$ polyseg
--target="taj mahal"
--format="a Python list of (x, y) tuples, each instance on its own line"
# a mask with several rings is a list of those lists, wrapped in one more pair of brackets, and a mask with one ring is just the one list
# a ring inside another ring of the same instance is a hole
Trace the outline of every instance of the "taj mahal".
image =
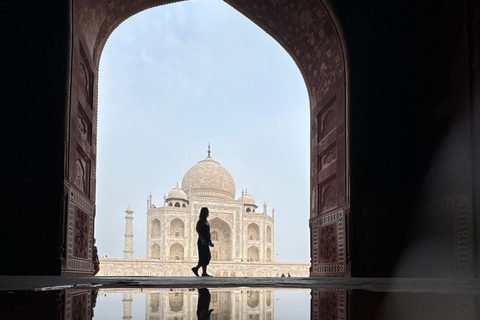
[(125, 247), (123, 259), (101, 258), (100, 271), (98, 275), (119, 276), (123, 275), (154, 276), (192, 276), (190, 268), (198, 261), (196, 224), (201, 207), (208, 207), (210, 212), (209, 220), (212, 241), (215, 246), (211, 248), (212, 260), (209, 268), (214, 276), (275, 276), (281, 274), (304, 277), (309, 275), (310, 263), (274, 263), (274, 209), (268, 215), (267, 204), (263, 204), (263, 211), (259, 211), (253, 196), (242, 190), (240, 196), (235, 200), (236, 189), (234, 180), (228, 171), (212, 158), (209, 145), (207, 157), (199, 162), (186, 172), (182, 180), (181, 187), (177, 186), (164, 196), (162, 206), (156, 207), (150, 194), (147, 200), (147, 255), (146, 259), (133, 259), (133, 211), (130, 207), (126, 211)]

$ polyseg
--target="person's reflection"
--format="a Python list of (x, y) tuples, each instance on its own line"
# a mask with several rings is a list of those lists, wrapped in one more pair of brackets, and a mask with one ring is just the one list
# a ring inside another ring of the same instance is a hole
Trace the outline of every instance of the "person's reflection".
[(206, 319), (206, 320), (210, 319), (210, 315), (213, 310), (214, 309), (209, 309), (211, 297), (209, 290), (206, 288), (199, 288), (198, 290), (198, 294), (197, 315), (197, 319), (202, 320)]
[(98, 289), (93, 289), (91, 292), (91, 318), (95, 317), (94, 316), (94, 309), (96, 305), (97, 297), (98, 293)]

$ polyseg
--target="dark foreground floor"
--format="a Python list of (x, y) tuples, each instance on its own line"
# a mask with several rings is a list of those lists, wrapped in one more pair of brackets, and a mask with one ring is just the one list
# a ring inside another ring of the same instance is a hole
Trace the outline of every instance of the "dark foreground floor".
[(266, 278), (244, 277), (214, 277), (210, 278), (194, 277), (72, 277), (50, 276), (0, 276), (0, 291), (10, 291), (25, 290), (44, 291), (74, 288), (84, 289), (93, 288), (200, 288), (204, 287), (215, 288), (249, 287), (264, 288), (302, 288), (343, 289), (359, 289), (380, 292), (415, 292), (461, 294), (480, 294), (480, 279), (436, 279), (414, 278), (348, 278), (336, 277), (314, 278), (282, 278), (270, 277)]

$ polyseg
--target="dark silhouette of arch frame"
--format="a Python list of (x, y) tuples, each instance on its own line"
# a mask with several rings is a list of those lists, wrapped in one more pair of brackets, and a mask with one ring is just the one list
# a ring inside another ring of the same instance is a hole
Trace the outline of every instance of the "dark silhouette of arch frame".
[[(327, 0), (227, 0), (229, 4), (251, 20), (279, 42), (297, 63), (309, 92), (311, 117), (310, 214), (312, 276), (336, 275), (376, 276), (479, 277), (479, 240), (480, 122), (480, 3), (475, 0), (416, 0), (367, 2)], [(0, 19), (8, 31), (2, 34), (2, 73), (8, 81), (4, 82), (1, 109), (5, 120), (1, 125), (0, 196), (4, 212), (0, 226), (0, 250), (7, 259), (0, 260), (1, 274), (59, 274), (92, 275), (91, 253), (95, 215), (96, 126), (98, 61), (107, 38), (122, 21), (144, 9), (173, 2), (154, 0), (72, 0), (24, 3), (10, 2), (3, 4)]]
[[(317, 246), (312, 247), (312, 276), (330, 274), (345, 274), (347, 270), (345, 234), (345, 225), (348, 220), (349, 206), (347, 195), (347, 137), (346, 133), (347, 119), (347, 101), (345, 55), (339, 32), (330, 12), (321, 2), (307, 0), (281, 4), (269, 1), (225, 1), (277, 40), (294, 59), (303, 75), (310, 97), (312, 140), (319, 143), (312, 143), (312, 163), (320, 157), (325, 158), (326, 167), (312, 167), (311, 178), (312, 205), (310, 222), (313, 242), (325, 235), (326, 226), (333, 223), (336, 240), (328, 242), (329, 250), (336, 252), (335, 257), (331, 256), (327, 262), (322, 255), (324, 251)], [(174, 2), (175, 1), (159, 1), (127, 2), (120, 6), (110, 6), (107, 1), (77, 0), (73, 5), (72, 84), (78, 91), (72, 90), (71, 114), (81, 113), (84, 109), (93, 111), (88, 121), (93, 124), (91, 136), (96, 137), (96, 96), (99, 59), (104, 45), (109, 36), (116, 27), (127, 18), (145, 9)], [(73, 251), (72, 242), (67, 240), (67, 258), (63, 273), (79, 273), (87, 270), (74, 266), (79, 259), (70, 253)], [(79, 190), (77, 185), (70, 178), (66, 183), (84, 200), (94, 205), (93, 199)], [(71, 134), (70, 145), (85, 145), (80, 134)], [(80, 147), (94, 167), (95, 157), (94, 148), (89, 152)], [(316, 138), (317, 128), (327, 126), (329, 131), (320, 138)], [(317, 123), (317, 118), (323, 114), (336, 115), (327, 117), (321, 123)], [(94, 170), (92, 170), (89, 187), (94, 190)], [(70, 154), (69, 161), (81, 159), (75, 154)], [(67, 223), (72, 223), (74, 216), (70, 213)], [(69, 130), (80, 131), (84, 129), (73, 126)], [(75, 237), (68, 229), (66, 237), (70, 238)], [(320, 204), (329, 202), (328, 208)], [(327, 194), (321, 192), (325, 190), (330, 190)], [(328, 159), (324, 155), (327, 151)]]

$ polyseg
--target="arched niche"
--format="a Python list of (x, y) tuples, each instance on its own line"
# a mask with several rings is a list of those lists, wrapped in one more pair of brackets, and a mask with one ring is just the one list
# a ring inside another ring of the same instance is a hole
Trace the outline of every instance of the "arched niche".
[(151, 228), (150, 233), (151, 237), (160, 237), (161, 235), (161, 224), (159, 220), (155, 218), (155, 219), (152, 220), (151, 224)]
[(247, 304), (251, 309), (258, 307), (260, 302), (260, 295), (258, 291), (247, 291)]
[(266, 231), (266, 239), (267, 243), (272, 243), (272, 231), (270, 226), (267, 226)]
[(149, 295), (150, 301), (149, 306), (150, 304), (150, 311), (153, 312), (157, 312), (159, 311), (160, 299), (160, 295), (157, 293), (153, 293)]
[(230, 261), (232, 258), (232, 232), (230, 227), (227, 222), (219, 218), (215, 218), (209, 221), (210, 225), (210, 229), (211, 233), (216, 233), (219, 239), (214, 242), (215, 248), (214, 246), (213, 250), (218, 253), (216, 255), (217, 259), (211, 259), (218, 261)]
[(269, 307), (272, 303), (272, 295), (273, 297), (272, 291), (267, 291), (266, 294), (266, 305)]
[(180, 244), (178, 243), (174, 243), (170, 248), (170, 260), (184, 260), (184, 247)]
[(170, 311), (174, 312), (178, 312), (182, 311), (184, 303), (184, 293), (182, 292), (172, 292), (174, 293), (169, 293), (169, 305)]
[(259, 260), (259, 251), (258, 247), (254, 246), (252, 246), (248, 248), (247, 253), (247, 261), (252, 262), (258, 262)]
[(183, 220), (179, 219), (180, 218), (176, 218), (172, 220), (170, 224), (170, 237), (180, 238), (184, 238), (184, 224)]
[(260, 229), (257, 223), (252, 223), (248, 225), (247, 230), (247, 239), (255, 241), (260, 240)]

